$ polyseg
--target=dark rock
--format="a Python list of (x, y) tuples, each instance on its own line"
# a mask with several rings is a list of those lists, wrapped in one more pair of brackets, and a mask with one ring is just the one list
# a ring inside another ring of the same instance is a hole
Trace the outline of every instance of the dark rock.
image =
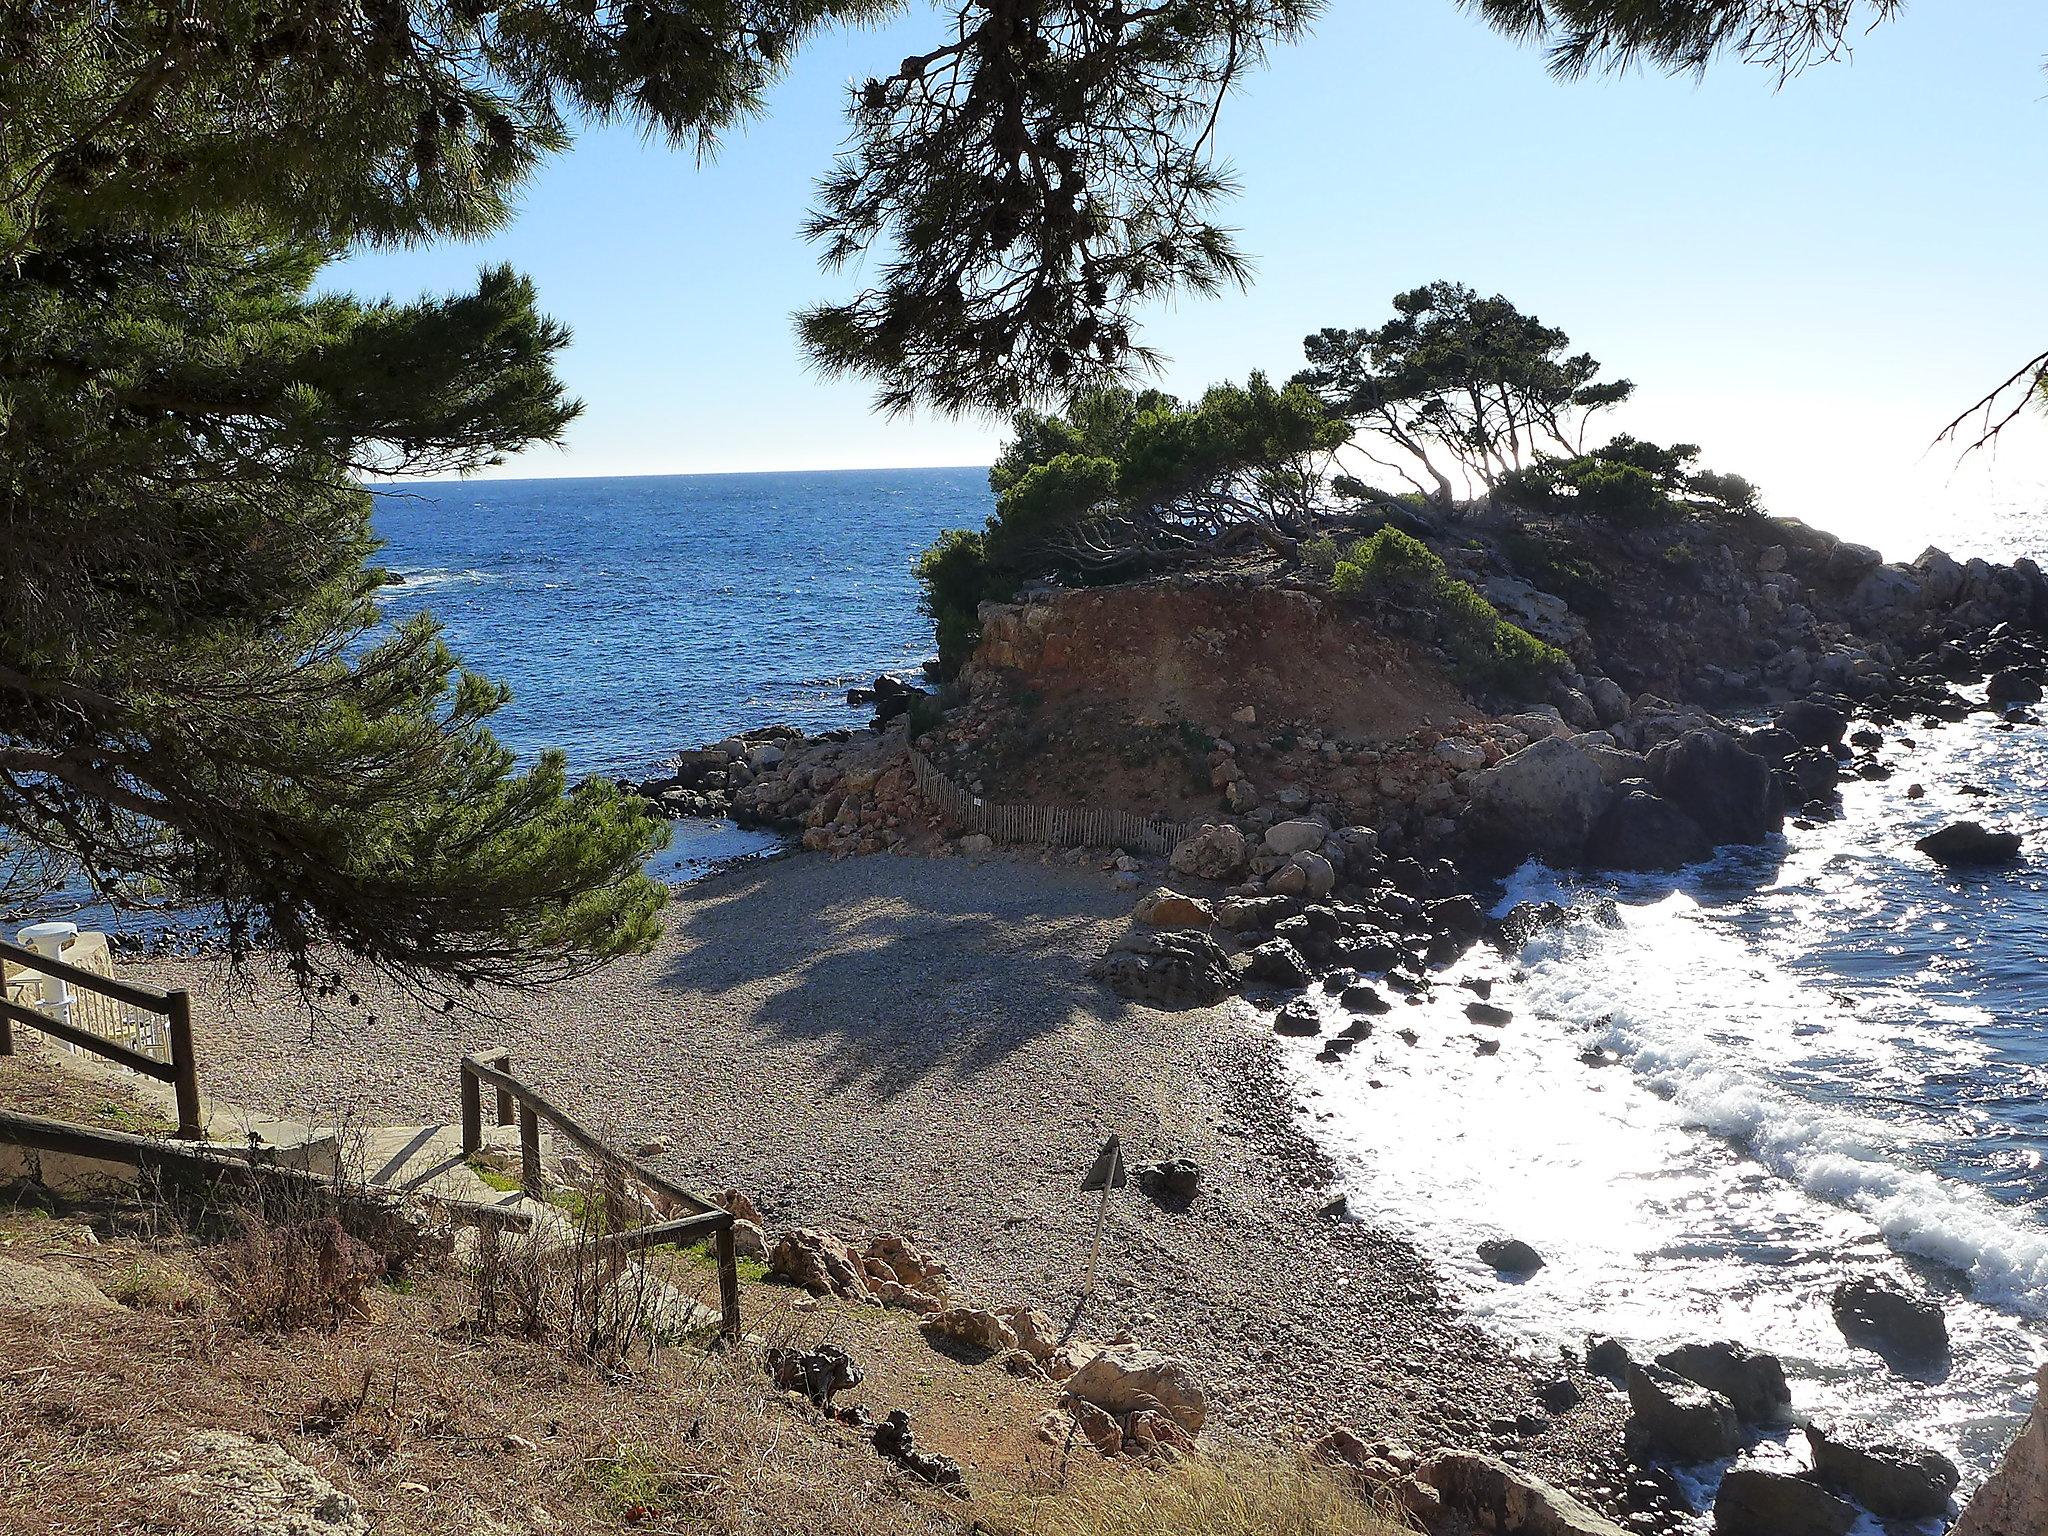
[(1500, 1460), (1471, 1451), (1445, 1450), (1432, 1454), (1415, 1473), (1416, 1481), (1435, 1490), (1444, 1512), (1452, 1518), (1454, 1528), (1538, 1536), (1627, 1536), (1623, 1529), (1567, 1494)]
[(1723, 1342), (1688, 1344), (1657, 1355), (1656, 1364), (1729, 1399), (1743, 1423), (1769, 1426), (1790, 1421), (1791, 1394), (1780, 1362), (1775, 1355), (1752, 1351), (1737, 1343)]
[(1910, 1294), (1883, 1277), (1865, 1277), (1842, 1282), (1834, 1291), (1830, 1305), (1839, 1329), (1850, 1342), (1875, 1351), (1892, 1363), (1909, 1366), (1939, 1363), (1949, 1352), (1949, 1340), (1944, 1313), (1938, 1304)]
[(1739, 1417), (1727, 1398), (1660, 1366), (1631, 1363), (1624, 1374), (1632, 1412), (1628, 1424), (1629, 1439), (1650, 1450), (1684, 1463), (1707, 1462), (1731, 1455), (1742, 1445)]
[(1464, 824), (1467, 835), (1482, 847), (1520, 856), (1532, 853), (1567, 863), (1576, 861), (1611, 796), (1598, 766), (1584, 751), (1563, 738), (1552, 735), (1519, 750), (1476, 776)]
[(1987, 696), (1993, 704), (2037, 702), (2043, 698), (2043, 688), (2040, 673), (2030, 668), (2008, 668), (1992, 674), (1987, 683)]
[(1618, 1381), (1624, 1378), (1632, 1359), (1625, 1345), (1610, 1336), (1599, 1336), (1588, 1339), (1585, 1355), (1587, 1369), (1593, 1374)]
[(1564, 1413), (1577, 1406), (1582, 1400), (1582, 1392), (1569, 1377), (1559, 1376), (1542, 1383), (1537, 1390), (1537, 1398), (1547, 1410), (1553, 1413)]
[(1530, 1274), (1542, 1268), (1545, 1262), (1532, 1246), (1518, 1238), (1482, 1240), (1476, 1251), (1479, 1258), (1497, 1271), (1506, 1274)]
[(1429, 923), (1437, 930), (1472, 938), (1480, 936), (1486, 925), (1486, 911), (1476, 898), (1466, 895), (1429, 902), (1427, 906)]
[(1166, 1010), (1179, 1010), (1212, 1005), (1233, 994), (1237, 984), (1227, 956), (1214, 939), (1199, 931), (1133, 931), (1089, 968), (1089, 974), (1125, 998)]
[(1814, 1452), (1814, 1476), (1821, 1484), (1859, 1503), (1883, 1518), (1923, 1519), (1943, 1514), (1960, 1480), (1959, 1470), (1945, 1457), (1931, 1449), (1878, 1439), (1853, 1430), (1828, 1430), (1809, 1425), (1808, 1436)]
[(1297, 998), (1282, 1008), (1275, 1017), (1273, 1027), (1276, 1034), (1285, 1036), (1308, 1037), (1319, 1035), (1322, 1029), (1321, 1014), (1312, 1002), (1305, 998)]
[(1239, 965), (1246, 980), (1268, 985), (1285, 987), (1305, 985), (1311, 978), (1310, 968), (1293, 945), (1283, 938), (1275, 938), (1253, 948), (1240, 957)]
[(1749, 731), (1743, 738), (1743, 744), (1750, 750), (1772, 761), (1781, 761), (1804, 749), (1800, 739), (1789, 731), (1776, 727), (1766, 727)]
[(2008, 862), (2018, 857), (2021, 850), (2021, 838), (2017, 833), (1987, 829), (1979, 822), (1969, 820), (1953, 823), (1917, 840), (1913, 846), (1941, 864), (1975, 864)]
[(1842, 711), (1816, 701), (1799, 701), (1786, 706), (1778, 715), (1777, 726), (1797, 739), (1801, 746), (1812, 748), (1831, 748), (1843, 740), (1848, 720)]
[(1586, 861), (1594, 867), (1641, 871), (1669, 871), (1706, 858), (1712, 849), (1699, 824), (1672, 803), (1651, 792), (1638, 790), (1618, 795), (1595, 828), (1587, 846)]
[(1845, 1536), (1858, 1518), (1855, 1508), (1808, 1480), (1759, 1468), (1737, 1467), (1724, 1475), (1714, 1502), (1714, 1530), (1717, 1536)]
[(806, 1351), (771, 1347), (763, 1357), (765, 1367), (778, 1389), (799, 1392), (820, 1409), (830, 1410), (833, 1396), (840, 1391), (849, 1390), (862, 1382), (863, 1374), (841, 1347), (824, 1342)]
[(1361, 980), (1346, 985), (1338, 994), (1339, 1002), (1348, 1012), (1370, 1015), (1379, 1015), (1390, 1011), (1391, 1005), (1377, 987), (1369, 981)]
[(1519, 950), (1538, 934), (1566, 921), (1569, 915), (1566, 909), (1556, 902), (1521, 902), (1508, 911), (1495, 925), (1494, 941), (1498, 947), (1510, 951)]
[(1803, 749), (1788, 757), (1780, 764), (1779, 771), (1787, 784), (1792, 798), (1800, 804), (1825, 800), (1838, 788), (1841, 772), (1840, 761), (1831, 753), (1822, 749)]
[(1138, 1174), (1140, 1188), (1153, 1200), (1172, 1209), (1184, 1209), (1192, 1203), (1199, 1193), (1202, 1174), (1200, 1163), (1185, 1157), (1159, 1161), (1141, 1168)]
[(1653, 749), (1648, 755), (1649, 776), (1662, 795), (1691, 817), (1714, 844), (1760, 842), (1783, 827), (1783, 797), (1769, 763), (1721, 730), (1703, 728), (1690, 731)]
[(1475, 1000), (1465, 1005), (1464, 1012), (1469, 1019), (1476, 1023), (1493, 1026), (1502, 1026), (1512, 1021), (1514, 1016), (1512, 1010), (1489, 1002)]

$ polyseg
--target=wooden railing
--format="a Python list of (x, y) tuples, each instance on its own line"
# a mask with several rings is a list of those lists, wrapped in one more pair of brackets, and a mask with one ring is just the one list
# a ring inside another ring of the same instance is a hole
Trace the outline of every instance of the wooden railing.
[(58, 980), (122, 1004), (164, 1017), (168, 1059), (160, 1058), (0, 994), (0, 1057), (14, 1054), (14, 1025), (30, 1028), (143, 1075), (172, 1085), (175, 1097), (178, 1139), (204, 1140), (189, 992), (182, 990), (162, 991), (104, 976), (16, 944), (0, 941), (0, 959), (19, 969)]
[(1167, 854), (1196, 829), (1195, 824), (1155, 820), (1125, 811), (1099, 807), (1069, 807), (1022, 803), (989, 803), (967, 792), (915, 747), (908, 753), (914, 782), (922, 798), (954, 828), (984, 833), (996, 842), (1061, 847), (1117, 848), (1132, 852)]
[[(543, 1121), (598, 1161), (604, 1186), (602, 1208), (606, 1230), (591, 1241), (595, 1251), (605, 1254), (666, 1246), (688, 1246), (708, 1238), (713, 1242), (720, 1293), (721, 1330), (728, 1340), (739, 1337), (739, 1297), (733, 1214), (612, 1148), (539, 1091), (513, 1074), (508, 1052), (484, 1049), (464, 1057), (461, 1064), (462, 1149), (466, 1157), (484, 1150), (484, 1088), (494, 1089), (496, 1125), (519, 1127), (522, 1188), (536, 1201), (546, 1197), (541, 1152), (541, 1125)], [(635, 1227), (624, 1227), (629, 1180), (689, 1214)]]

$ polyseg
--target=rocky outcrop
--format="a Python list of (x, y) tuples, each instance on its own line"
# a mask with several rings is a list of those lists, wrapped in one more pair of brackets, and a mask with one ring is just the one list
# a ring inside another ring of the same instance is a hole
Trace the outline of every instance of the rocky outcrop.
[(1161, 887), (1140, 898), (1131, 915), (1136, 922), (1159, 929), (1189, 929), (1204, 930), (1215, 925), (1216, 916), (1213, 908), (1206, 901)]
[(1721, 1481), (1713, 1504), (1715, 1536), (1846, 1536), (1858, 1518), (1856, 1508), (1808, 1480), (1760, 1468), (1739, 1467), (1729, 1471)]
[(1553, 735), (1517, 751), (1475, 778), (1465, 825), (1468, 836), (1485, 845), (1517, 854), (1536, 854), (1561, 863), (1577, 862), (1612, 795), (1597, 765), (1570, 741)]
[(1065, 1383), (1070, 1396), (1114, 1416), (1122, 1417), (1145, 1411), (1159, 1412), (1189, 1434), (1199, 1431), (1206, 1420), (1206, 1398), (1188, 1361), (1135, 1345), (1110, 1345), (1091, 1356)]
[(1169, 1012), (1216, 1004), (1236, 991), (1236, 978), (1226, 954), (1213, 938), (1202, 932), (1132, 930), (1089, 967), (1088, 975), (1109, 985), (1119, 996)]
[(1250, 851), (1243, 832), (1237, 826), (1226, 823), (1205, 825), (1182, 841), (1172, 851), (1168, 865), (1174, 873), (1185, 877), (1227, 883), (1239, 881), (1244, 875)]
[(170, 1454), (163, 1482), (173, 1498), (191, 1512), (198, 1527), (232, 1536), (368, 1536), (372, 1525), (353, 1499), (279, 1446), (230, 1431), (194, 1431)]
[(1649, 751), (1648, 774), (1660, 794), (1693, 820), (1713, 845), (1758, 843), (1783, 828), (1783, 796), (1769, 762), (1720, 729), (1694, 729)]
[(2048, 1365), (2037, 1375), (2037, 1397), (2031, 1416), (1989, 1480), (1972, 1496), (1950, 1536), (2035, 1536), (2048, 1530)]
[(1636, 1362), (1627, 1367), (1625, 1379), (1631, 1410), (1627, 1431), (1631, 1441), (1648, 1451), (1684, 1463), (1707, 1462), (1731, 1455), (1743, 1444), (1739, 1418), (1730, 1400), (1663, 1367)]
[(1444, 1514), (1460, 1518), (1472, 1528), (1489, 1536), (1626, 1536), (1624, 1529), (1537, 1478), (1493, 1458), (1469, 1451), (1453, 1450), (1435, 1453), (1422, 1463), (1415, 1475), (1416, 1481), (1436, 1491)]
[(1635, 871), (1671, 871), (1708, 857), (1713, 846), (1699, 824), (1676, 806), (1654, 793), (1645, 781), (1624, 784), (1590, 836), (1585, 859), (1597, 867)]
[(1931, 1449), (1885, 1440), (1852, 1429), (1827, 1430), (1811, 1425), (1807, 1434), (1814, 1453), (1814, 1476), (1819, 1482), (1885, 1518), (1922, 1519), (1943, 1514), (1960, 1481), (1959, 1470), (1945, 1457)]

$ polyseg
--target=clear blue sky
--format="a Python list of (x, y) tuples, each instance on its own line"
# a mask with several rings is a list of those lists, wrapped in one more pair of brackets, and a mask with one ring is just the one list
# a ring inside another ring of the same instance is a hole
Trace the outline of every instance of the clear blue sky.
[[(1858, 41), (1853, 61), (1817, 68), (1786, 86), (1730, 60), (1702, 81), (1645, 76), (1556, 84), (1536, 51), (1511, 46), (1445, 0), (1336, 0), (1310, 41), (1283, 52), (1230, 104), (1220, 144), (1245, 186), (1227, 215), (1258, 268), (1250, 291), (1178, 304), (1154, 317), (1149, 337), (1171, 356), (1164, 383), (1183, 392), (1260, 367), (1283, 378), (1300, 364), (1299, 338), (1317, 326), (1377, 324), (1395, 291), (1443, 276), (1509, 295), (1640, 385), (1629, 429), (1702, 442), (1708, 462), (1760, 481), (1772, 507), (1868, 536), (1901, 555), (1940, 535), (1939, 510), (1992, 497), (2031, 501), (2048, 465), (2048, 426), (2030, 419), (1991, 463), (1956, 474), (1951, 453), (1926, 447), (1946, 417), (2048, 342), (2043, 150), (2048, 147), (2048, 15), (2037, 0), (1910, 0), (1903, 20)], [(776, 92), (771, 111), (705, 165), (623, 130), (593, 130), (530, 185), (518, 220), (489, 242), (355, 256), (330, 274), (335, 285), (403, 295), (465, 283), (481, 260), (508, 260), (537, 279), (546, 307), (576, 333), (563, 370), (588, 408), (563, 450), (526, 454), (502, 473), (549, 475), (985, 463), (1002, 434), (996, 422), (873, 417), (863, 385), (813, 377), (791, 337), (790, 311), (851, 284), (822, 274), (796, 233), (817, 176), (842, 138), (842, 86), (941, 36), (942, 21), (923, 11), (887, 29), (824, 39)]]

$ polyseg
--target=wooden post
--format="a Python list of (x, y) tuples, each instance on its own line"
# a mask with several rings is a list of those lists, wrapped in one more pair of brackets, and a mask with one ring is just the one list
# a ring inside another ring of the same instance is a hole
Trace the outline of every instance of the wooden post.
[(538, 1199), (543, 1196), (539, 1115), (531, 1106), (523, 1102), (518, 1107), (518, 1120), (520, 1132), (522, 1187), (529, 1196)]
[[(501, 1086), (497, 1093), (497, 1124), (502, 1127), (514, 1124), (514, 1099), (510, 1090)], [(509, 1053), (499, 1053), (491, 1063), (501, 1074), (511, 1075), (511, 1057)]]
[[(10, 1057), (14, 1055), (13, 1032), (12, 1021), (4, 1012), (0, 1012), (0, 1057)], [(4, 997), (4, 981), (0, 981), (0, 997)]]
[(462, 1151), (467, 1156), (480, 1151), (482, 1146), (482, 1104), (481, 1081), (471, 1069), (469, 1062), (465, 1057), (460, 1072), (462, 1141)]
[(716, 1231), (714, 1242), (718, 1271), (721, 1314), (721, 1333), (727, 1341), (738, 1341), (740, 1325), (740, 1304), (733, 1223), (727, 1222)]
[(167, 994), (167, 1029), (173, 1075), (177, 1123), (176, 1137), (188, 1140), (204, 1140), (204, 1134), (189, 992), (179, 988)]

